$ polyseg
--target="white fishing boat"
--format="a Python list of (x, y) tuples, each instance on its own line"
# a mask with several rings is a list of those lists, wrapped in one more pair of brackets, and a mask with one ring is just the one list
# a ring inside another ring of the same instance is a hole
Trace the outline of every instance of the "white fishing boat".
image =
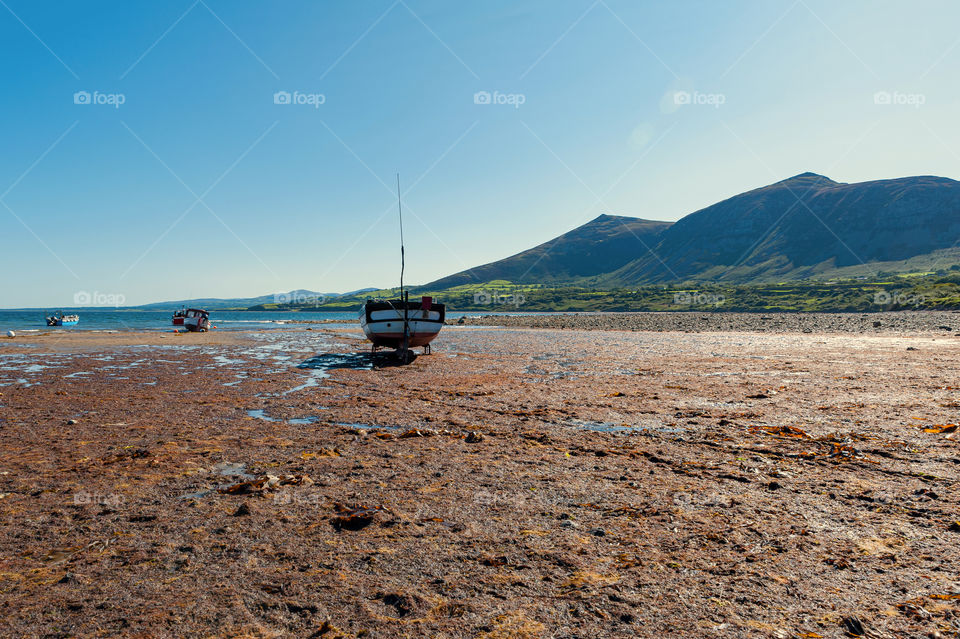
[(210, 329), (209, 316), (208, 311), (201, 309), (195, 309), (191, 308), (186, 310), (183, 320), (183, 325), (188, 331), (195, 332), (204, 332)]
[(46, 324), (48, 326), (71, 326), (76, 325), (79, 321), (79, 316), (75, 314), (64, 314), (63, 311), (60, 311), (45, 318)]
[(380, 347), (403, 350), (415, 347), (424, 347), (425, 354), (430, 353), (430, 343), (439, 333), (445, 321), (445, 305), (433, 302), (432, 297), (422, 297), (419, 302), (410, 302), (405, 294), (403, 300), (368, 300), (360, 310), (360, 322), (366, 338), (372, 342), (374, 351)]
[(423, 296), (419, 302), (409, 302), (409, 292), (404, 290), (403, 279), (405, 262), (399, 176), (397, 177), (398, 197), (398, 210), (400, 221), (401, 262), (399, 299), (387, 300), (370, 299), (360, 308), (359, 319), (365, 335), (372, 344), (372, 351), (376, 352), (378, 348), (394, 348), (405, 362), (411, 359), (411, 348), (423, 347), (425, 355), (432, 351), (430, 344), (439, 333), (445, 321), (445, 306), (439, 303), (435, 303), (431, 297)]

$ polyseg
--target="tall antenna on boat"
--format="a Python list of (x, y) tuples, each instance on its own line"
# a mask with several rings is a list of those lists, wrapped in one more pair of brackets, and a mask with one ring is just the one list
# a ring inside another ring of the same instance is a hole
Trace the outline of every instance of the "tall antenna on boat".
[(405, 363), (409, 361), (409, 339), (410, 331), (408, 311), (408, 297), (403, 288), (403, 279), (405, 263), (402, 217), (402, 207), (399, 172), (397, 175), (398, 207), (400, 226), (401, 252), (400, 296), (400, 300), (403, 308), (403, 328), (404, 326), (402, 348), (403, 358)]
[(401, 263), (400, 286), (400, 297), (403, 298), (403, 279), (405, 263), (402, 215), (402, 208), (400, 186), (400, 177), (398, 172), (397, 177), (398, 207), (400, 228), (401, 252)]

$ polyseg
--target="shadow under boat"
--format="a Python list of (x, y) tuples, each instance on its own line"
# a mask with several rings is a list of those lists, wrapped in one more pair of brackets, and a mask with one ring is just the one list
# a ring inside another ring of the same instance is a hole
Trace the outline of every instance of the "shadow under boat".
[(418, 355), (410, 351), (406, 359), (400, 355), (399, 351), (380, 352), (372, 353), (366, 350), (365, 352), (343, 353), (330, 353), (320, 354), (305, 360), (296, 366), (300, 369), (321, 370), (347, 369), (360, 370), (370, 370), (389, 367), (406, 365), (413, 362)]

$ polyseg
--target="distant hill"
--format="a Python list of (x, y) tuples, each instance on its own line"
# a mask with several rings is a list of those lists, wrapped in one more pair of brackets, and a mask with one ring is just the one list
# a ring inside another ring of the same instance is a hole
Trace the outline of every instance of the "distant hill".
[[(259, 305), (280, 303), (293, 304), (311, 304), (319, 300), (328, 300), (341, 296), (337, 293), (322, 293), (301, 289), (298, 289), (284, 293), (278, 293), (249, 298), (197, 298), (186, 300), (159, 302), (136, 307), (148, 310), (168, 310), (186, 307), (202, 308), (207, 310), (244, 309)], [(357, 292), (346, 294), (351, 295)]]
[(659, 236), (671, 223), (608, 215), (601, 215), (593, 220), (571, 231), (545, 243), (507, 258), (446, 277), (418, 288), (437, 290), (468, 284), (505, 280), (515, 283), (561, 284), (615, 271), (645, 253), (656, 244)]
[[(607, 285), (695, 280), (740, 282), (805, 279), (817, 276), (880, 270), (901, 271), (936, 262), (934, 252), (950, 252), (960, 238), (960, 182), (931, 175), (842, 185), (815, 173), (806, 173), (731, 198), (682, 218), (662, 233), (652, 251), (638, 256), (628, 264), (597, 281)], [(940, 262), (943, 268), (957, 262), (955, 251)]]
[(728, 199), (688, 215), (674, 223), (605, 215), (543, 244), (513, 256), (434, 281), (421, 289), (436, 291), (501, 279), (515, 284), (582, 285), (603, 289), (673, 282), (716, 282), (749, 283), (833, 277), (875, 276), (878, 272), (923, 272), (934, 268), (945, 269), (960, 262), (960, 182), (942, 177), (924, 176), (849, 184), (838, 183), (822, 175), (805, 173)]

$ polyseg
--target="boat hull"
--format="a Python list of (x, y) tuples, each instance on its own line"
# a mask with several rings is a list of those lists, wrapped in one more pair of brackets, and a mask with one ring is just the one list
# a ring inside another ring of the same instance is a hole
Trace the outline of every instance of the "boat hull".
[(78, 324), (79, 319), (69, 319), (51, 318), (47, 318), (46, 321), (47, 326), (52, 327), (56, 327), (73, 326)]
[(188, 331), (195, 332), (204, 332), (210, 329), (209, 314), (206, 310), (200, 309), (187, 309), (183, 318), (183, 325)]
[[(360, 323), (366, 337), (375, 347), (399, 349), (404, 345), (404, 321), (403, 302), (396, 300), (389, 302), (369, 302), (362, 307), (360, 313)], [(416, 302), (408, 302), (406, 311), (408, 328), (407, 347), (425, 347), (436, 338), (444, 324), (445, 316), (445, 305), (431, 303), (427, 305)]]
[(174, 326), (183, 326), (184, 324), (184, 317), (175, 317), (171, 319)]
[(183, 325), (188, 331), (195, 332), (203, 332), (209, 329), (209, 320), (202, 318), (186, 318)]

